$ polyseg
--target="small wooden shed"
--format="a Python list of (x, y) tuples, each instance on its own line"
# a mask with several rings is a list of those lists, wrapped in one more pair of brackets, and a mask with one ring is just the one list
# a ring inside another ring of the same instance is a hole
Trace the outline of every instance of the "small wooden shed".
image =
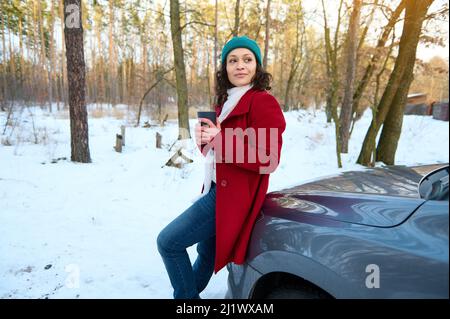
[(431, 115), (432, 113), (431, 105), (427, 102), (428, 96), (427, 98), (427, 93), (416, 93), (412, 94), (409, 94), (407, 98), (407, 102), (404, 109), (404, 114), (407, 115)]
[(445, 121), (449, 121), (449, 106), (448, 99), (447, 101), (437, 102), (433, 103), (432, 108), (433, 112), (432, 110), (433, 119), (435, 119)]
[(407, 97), (407, 104), (427, 104), (427, 93), (416, 93), (412, 94), (409, 94)]

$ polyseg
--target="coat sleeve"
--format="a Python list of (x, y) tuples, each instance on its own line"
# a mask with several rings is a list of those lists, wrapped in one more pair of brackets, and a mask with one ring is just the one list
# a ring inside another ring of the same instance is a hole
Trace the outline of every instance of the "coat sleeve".
[[(255, 133), (256, 139), (248, 136), (252, 134), (235, 135), (233, 139), (233, 145), (234, 155), (233, 164), (244, 169), (262, 174), (271, 174), (279, 165), (282, 143), (282, 135), (286, 127), (285, 119), (280, 106), (275, 97), (266, 92), (262, 92), (255, 95), (249, 110), (248, 119), (248, 129)], [(243, 156), (240, 161), (236, 155), (239, 151)]]

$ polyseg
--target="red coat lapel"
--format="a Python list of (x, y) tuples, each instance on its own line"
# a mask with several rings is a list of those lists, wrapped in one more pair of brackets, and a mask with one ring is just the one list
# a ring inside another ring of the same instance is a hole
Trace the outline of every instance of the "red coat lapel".
[[(229, 120), (230, 118), (244, 114), (249, 112), (250, 103), (253, 96), (256, 91), (257, 90), (251, 89), (245, 93), (241, 98), (238, 103), (224, 121), (224, 122)], [(221, 106), (216, 106), (216, 112), (217, 116), (219, 116), (221, 112), (222, 108), (222, 104)]]

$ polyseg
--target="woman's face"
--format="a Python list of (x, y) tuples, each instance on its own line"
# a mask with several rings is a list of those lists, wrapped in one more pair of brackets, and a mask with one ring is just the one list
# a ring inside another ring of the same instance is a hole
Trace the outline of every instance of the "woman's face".
[(243, 86), (247, 85), (251, 83), (256, 73), (256, 68), (257, 64), (255, 56), (253, 52), (248, 49), (244, 48), (238, 48), (231, 51), (228, 55), (226, 59), (226, 63), (227, 75), (230, 82), (236, 87)]

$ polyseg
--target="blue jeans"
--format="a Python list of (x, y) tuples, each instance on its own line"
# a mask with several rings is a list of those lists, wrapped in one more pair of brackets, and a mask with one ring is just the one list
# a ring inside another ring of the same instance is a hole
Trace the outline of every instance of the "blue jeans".
[[(209, 193), (198, 200), (162, 230), (158, 236), (157, 241), (158, 249), (161, 255), (170, 279), (174, 292), (174, 299), (190, 299), (200, 298), (199, 295), (206, 287), (214, 271), (215, 253), (215, 236), (216, 232), (215, 221), (216, 188), (213, 182)], [(192, 267), (186, 248), (195, 244), (198, 243), (197, 248), (198, 256)]]

